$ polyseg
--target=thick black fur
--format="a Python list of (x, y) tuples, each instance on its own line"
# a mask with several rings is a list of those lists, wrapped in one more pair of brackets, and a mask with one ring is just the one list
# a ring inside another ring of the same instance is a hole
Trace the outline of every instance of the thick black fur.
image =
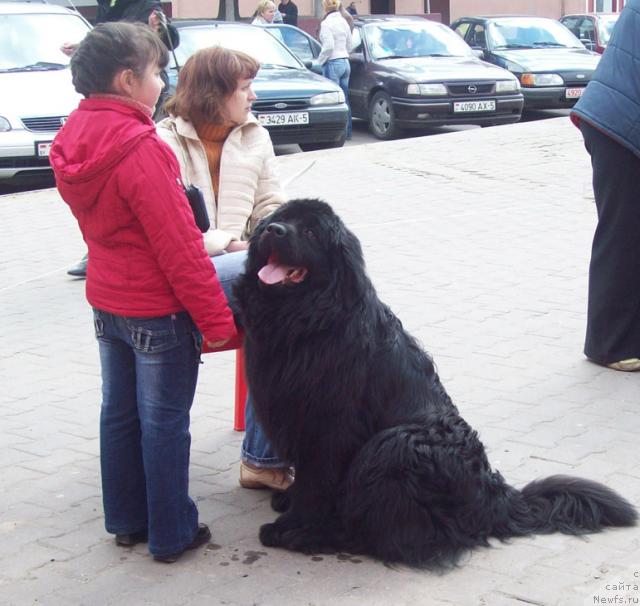
[[(387, 562), (429, 568), (453, 566), (465, 550), (488, 543), (488, 539), (558, 531), (574, 534), (598, 531), (605, 526), (631, 526), (638, 516), (633, 506), (609, 488), (588, 480), (558, 475), (530, 483), (520, 491), (508, 485), (497, 471), (492, 470), (477, 434), (459, 414), (440, 381), (431, 358), (405, 330), (396, 316), (379, 299), (366, 273), (360, 243), (324, 201), (294, 199), (260, 224), (251, 240), (245, 274), (235, 288), (245, 327), (247, 375), (258, 417), (280, 456), (295, 465), (295, 483), (284, 493), (274, 495), (273, 508), (283, 512), (274, 523), (264, 524), (259, 531), (262, 544), (310, 553), (343, 551), (368, 554)], [(273, 254), (288, 265), (305, 267), (308, 273), (302, 282), (265, 285), (256, 275)]]

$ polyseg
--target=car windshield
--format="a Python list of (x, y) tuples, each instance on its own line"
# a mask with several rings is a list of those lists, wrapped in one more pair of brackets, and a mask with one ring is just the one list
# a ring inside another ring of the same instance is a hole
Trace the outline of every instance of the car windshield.
[(174, 51), (181, 67), (191, 55), (200, 49), (218, 45), (230, 49), (242, 51), (252, 56), (259, 61), (262, 69), (305, 69), (296, 57), (270, 34), (258, 27), (219, 27), (215, 25), (200, 25), (202, 26), (185, 27), (179, 28), (180, 38), (180, 46)]
[(369, 24), (364, 27), (364, 37), (369, 53), (374, 60), (380, 60), (411, 57), (444, 56), (455, 56), (462, 57), (473, 56), (471, 49), (461, 38), (448, 28), (440, 24), (425, 21), (424, 23), (416, 22)]
[(44, 14), (18, 14), (0, 15), (0, 71), (41, 71), (65, 68), (71, 59), (60, 50), (63, 43), (79, 43), (89, 30), (88, 24), (80, 17), (71, 13), (56, 14), (52, 13)]
[(562, 47), (569, 48), (584, 48), (579, 40), (562, 24), (554, 20), (542, 18), (507, 18), (489, 22), (487, 30), (489, 43), (492, 49)]
[(600, 16), (598, 19), (599, 35), (600, 41), (602, 45), (607, 45), (619, 16), (618, 13), (614, 15)]

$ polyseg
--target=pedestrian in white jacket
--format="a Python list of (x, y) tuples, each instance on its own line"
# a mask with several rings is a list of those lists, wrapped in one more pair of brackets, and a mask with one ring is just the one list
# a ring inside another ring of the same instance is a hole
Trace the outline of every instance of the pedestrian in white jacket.
[[(259, 67), (258, 62), (247, 54), (219, 47), (210, 47), (198, 51), (187, 60), (180, 73), (175, 95), (165, 105), (170, 117), (157, 124), (158, 134), (173, 150), (180, 164), (182, 178), (185, 185), (196, 185), (202, 192), (209, 212), (211, 227), (204, 235), (204, 244), (216, 268), (217, 274), (232, 309), (236, 311), (232, 290), (233, 281), (243, 269), (249, 237), (260, 220), (281, 205), (285, 200), (275, 168), (275, 157), (268, 131), (259, 124), (251, 113), (251, 105), (256, 98), (251, 85)], [(245, 407), (245, 435), (241, 451), (240, 484), (247, 488), (267, 487), (284, 491), (292, 481), (288, 465), (277, 458), (255, 417), (252, 399), (250, 394)]]
[(319, 37), (322, 47), (317, 61), (323, 66), (323, 75), (337, 84), (342, 88), (345, 96), (345, 101), (349, 107), (349, 112), (347, 130), (347, 139), (351, 139), (352, 121), (348, 90), (350, 71), (349, 55), (352, 45), (351, 27), (341, 13), (340, 8), (340, 0), (323, 0), (323, 6), (325, 14), (320, 26)]

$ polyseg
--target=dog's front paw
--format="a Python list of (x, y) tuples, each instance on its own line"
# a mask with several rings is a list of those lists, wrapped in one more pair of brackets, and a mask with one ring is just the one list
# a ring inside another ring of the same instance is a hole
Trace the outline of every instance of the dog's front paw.
[(282, 535), (278, 528), (276, 523), (268, 523), (264, 524), (260, 527), (259, 536), (260, 541), (264, 546), (271, 547), (277, 547), (281, 546)]
[(273, 510), (279, 513), (283, 513), (289, 509), (291, 504), (291, 499), (289, 495), (288, 491), (284, 492), (274, 492), (271, 499), (271, 506)]

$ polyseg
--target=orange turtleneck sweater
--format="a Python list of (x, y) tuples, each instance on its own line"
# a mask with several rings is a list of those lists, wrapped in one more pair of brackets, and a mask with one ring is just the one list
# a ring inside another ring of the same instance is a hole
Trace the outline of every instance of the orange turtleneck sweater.
[(207, 159), (213, 187), (216, 198), (219, 190), (220, 174), (220, 163), (222, 148), (223, 144), (233, 127), (229, 125), (204, 124), (195, 128), (200, 140), (204, 147)]

